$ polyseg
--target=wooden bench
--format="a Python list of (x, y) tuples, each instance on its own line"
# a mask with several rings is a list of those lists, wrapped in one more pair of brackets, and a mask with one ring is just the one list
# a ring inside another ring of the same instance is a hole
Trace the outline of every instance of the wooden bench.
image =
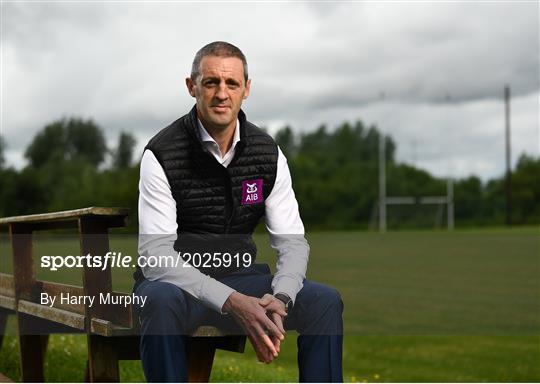
[[(12, 249), (13, 274), (0, 273), (0, 348), (5, 331), (7, 315), (16, 315), (19, 332), (20, 360), (21, 377), (23, 381), (42, 382), (44, 378), (43, 366), (49, 333), (64, 332), (83, 333), (87, 335), (88, 356), (86, 382), (119, 382), (119, 360), (139, 360), (139, 341), (137, 323), (133, 318), (132, 307), (102, 305), (96, 301), (92, 306), (85, 305), (61, 304), (57, 299), (53, 307), (40, 304), (40, 296), (42, 292), (52, 295), (68, 292), (75, 295), (95, 295), (111, 293), (117, 295), (128, 295), (113, 291), (111, 269), (82, 267), (82, 286), (78, 286), (38, 280), (35, 276), (33, 252), (33, 233), (40, 230), (77, 229), (81, 255), (105, 255), (109, 250), (109, 229), (126, 226), (128, 209), (91, 207), (82, 209), (44, 214), (0, 218), (0, 226), (9, 230)], [(238, 352), (244, 351), (246, 337), (226, 335), (216, 328), (207, 326), (198, 328), (188, 339), (188, 374), (190, 382), (208, 382), (216, 348)], [(0, 266), (7, 263), (0, 259)]]

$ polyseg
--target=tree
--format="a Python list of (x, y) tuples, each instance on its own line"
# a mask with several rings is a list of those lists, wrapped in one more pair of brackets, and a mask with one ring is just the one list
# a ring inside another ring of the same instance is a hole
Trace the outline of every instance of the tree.
[(113, 155), (113, 166), (118, 169), (127, 168), (131, 166), (133, 156), (134, 148), (136, 144), (136, 140), (132, 134), (124, 132), (121, 132), (119, 137), (118, 146), (116, 151)]
[(69, 161), (77, 159), (82, 159), (97, 167), (104, 159), (107, 149), (102, 131), (91, 119), (86, 121), (78, 118), (70, 118), (69, 120), (65, 119), (59, 120), (47, 125), (42, 131), (37, 134), (25, 152), (25, 156), (30, 162), (31, 166), (38, 168), (51, 161)]
[(517, 223), (540, 223), (540, 157), (536, 158), (523, 154), (519, 158), (516, 168), (512, 177), (513, 189), (513, 220)]
[(40, 132), (36, 135), (31, 143), (27, 148), (25, 152), (25, 156), (30, 162), (31, 166), (37, 168), (53, 159), (59, 160), (64, 158), (67, 148), (67, 143), (65, 130), (63, 121), (57, 121), (48, 125)]
[(27, 167), (19, 172), (12, 168), (0, 170), (0, 216), (8, 216), (37, 213), (46, 211), (50, 191), (42, 185), (40, 177), (40, 171), (30, 167)]
[(72, 117), (67, 123), (66, 128), (68, 148), (68, 152), (67, 154), (69, 159), (83, 158), (96, 167), (103, 161), (107, 152), (107, 148), (103, 134), (100, 128), (90, 119), (86, 121)]
[(276, 143), (278, 144), (287, 159), (296, 153), (296, 147), (294, 134), (290, 126), (286, 126), (281, 129), (276, 133), (275, 138)]

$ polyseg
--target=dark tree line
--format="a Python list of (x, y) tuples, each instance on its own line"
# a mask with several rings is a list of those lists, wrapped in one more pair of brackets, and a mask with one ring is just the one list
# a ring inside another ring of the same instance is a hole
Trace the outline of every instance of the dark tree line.
[[(95, 205), (130, 207), (133, 213), (132, 226), (136, 229), (139, 167), (133, 160), (136, 141), (130, 133), (122, 132), (115, 147), (108, 148), (101, 128), (92, 121), (72, 118), (59, 120), (44, 127), (34, 138), (26, 150), (27, 166), (19, 171), (6, 167), (4, 156), (6, 144), (0, 137), (0, 217), (72, 209)], [(331, 131), (322, 126), (310, 133), (295, 135), (291, 127), (286, 127), (277, 132), (275, 138), (288, 159), (296, 195), (299, 202), (302, 216), (307, 228), (336, 229), (364, 229), (374, 224), (377, 216), (378, 176), (378, 149), (380, 133), (375, 126), (367, 127), (360, 121), (353, 124), (345, 123)], [(456, 225), (503, 225), (505, 212), (504, 181), (502, 177), (483, 182), (476, 176), (455, 180), (454, 192)], [(389, 195), (425, 196), (446, 194), (446, 180), (434, 177), (426, 171), (395, 161), (396, 144), (391, 137), (386, 136), (387, 191)], [(513, 221), (520, 224), (538, 224), (540, 220), (540, 159), (522, 155), (513, 174)], [(436, 221), (443, 223), (445, 211), (439, 207), (412, 206), (389, 207), (389, 226), (398, 227), (432, 227)]]
[[(323, 228), (367, 228), (376, 224), (378, 191), (378, 144), (380, 134), (376, 127), (366, 127), (360, 120), (353, 125), (345, 122), (330, 133), (324, 126), (313, 132), (296, 137), (291, 128), (286, 127), (277, 133), (276, 140), (287, 156), (293, 179), (294, 188), (302, 209), (301, 213), (308, 226)], [(504, 225), (505, 207), (504, 178), (496, 178), (484, 183), (476, 176), (454, 180), (454, 196), (456, 225)], [(388, 196), (446, 196), (447, 181), (433, 176), (427, 172), (407, 164), (398, 163), (395, 159), (396, 144), (390, 137), (386, 137), (387, 192)], [(513, 173), (513, 221), (518, 224), (540, 223), (540, 159), (522, 155)], [(411, 205), (388, 207), (388, 222), (391, 227), (432, 227), (438, 222), (442, 227), (446, 219), (446, 209), (442, 206), (430, 206)]]
[[(29, 164), (20, 171), (4, 167), (0, 167), (0, 216), (19, 215), (80, 208), (95, 205), (137, 207), (138, 165), (133, 164), (133, 153), (136, 142), (132, 134), (121, 132), (116, 148), (108, 148), (101, 128), (91, 120), (85, 120), (72, 118), (56, 121), (44, 127), (33, 139), (25, 151), (25, 156)], [(110, 159), (111, 165), (105, 166), (105, 159)]]

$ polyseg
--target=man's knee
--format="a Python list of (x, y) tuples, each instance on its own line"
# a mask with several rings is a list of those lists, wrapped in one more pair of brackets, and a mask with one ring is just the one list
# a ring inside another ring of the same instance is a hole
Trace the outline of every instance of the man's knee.
[(178, 287), (170, 283), (155, 281), (145, 281), (137, 290), (136, 294), (146, 298), (144, 306), (138, 308), (139, 319), (143, 327), (146, 323), (147, 328), (152, 322), (151, 331), (160, 333), (159, 328), (163, 327), (163, 331), (167, 332), (174, 323), (176, 327), (183, 327), (184, 320), (188, 311), (186, 294)]
[(155, 311), (163, 311), (176, 310), (186, 306), (186, 300), (185, 293), (178, 287), (170, 283), (155, 281), (149, 281), (146, 287), (142, 290), (141, 295), (147, 296), (146, 297), (145, 307), (150, 310)]
[(336, 289), (320, 283), (312, 282), (306, 280), (303, 287), (298, 296), (298, 300), (304, 303), (309, 307), (342, 307), (343, 305), (342, 299), (340, 293)]
[(317, 306), (325, 310), (333, 310), (337, 313), (341, 314), (343, 310), (343, 302), (340, 294), (338, 290), (334, 288), (324, 285), (320, 285), (315, 291)]
[(323, 334), (329, 332), (333, 334), (340, 332), (342, 322), (343, 302), (340, 293), (334, 288), (321, 284), (308, 281), (305, 281), (304, 286), (297, 297), (296, 309), (297, 323), (300, 329), (298, 330), (314, 334)]

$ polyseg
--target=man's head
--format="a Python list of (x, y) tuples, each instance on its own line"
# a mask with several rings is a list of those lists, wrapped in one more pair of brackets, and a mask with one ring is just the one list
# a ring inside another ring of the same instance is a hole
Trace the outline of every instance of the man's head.
[(244, 54), (234, 45), (224, 42), (213, 42), (200, 49), (195, 56), (190, 77), (185, 80), (189, 93), (196, 98), (198, 115), (206, 128), (223, 131), (234, 126), (243, 100), (249, 96), (250, 82), (248, 78), (247, 64)]

